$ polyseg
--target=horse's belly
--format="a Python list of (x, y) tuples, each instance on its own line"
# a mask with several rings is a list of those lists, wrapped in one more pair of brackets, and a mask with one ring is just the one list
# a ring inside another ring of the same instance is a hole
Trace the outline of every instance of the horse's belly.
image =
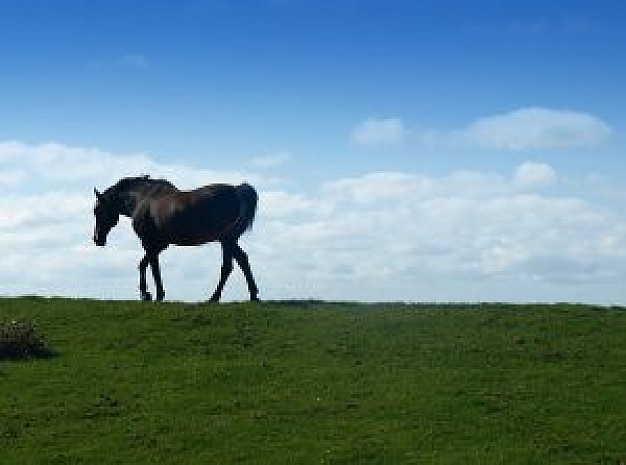
[(200, 233), (194, 234), (179, 235), (176, 237), (172, 237), (171, 242), (172, 244), (182, 246), (195, 246), (204, 244), (215, 241), (219, 239), (219, 237), (213, 233)]
[(237, 222), (237, 218), (214, 218), (209, 215), (202, 217), (196, 217), (192, 215), (186, 215), (186, 217), (178, 218), (178, 221), (173, 221), (169, 230), (170, 242), (176, 245), (180, 245), (189, 246), (205, 244), (214, 241), (219, 240), (226, 235), (233, 229)]

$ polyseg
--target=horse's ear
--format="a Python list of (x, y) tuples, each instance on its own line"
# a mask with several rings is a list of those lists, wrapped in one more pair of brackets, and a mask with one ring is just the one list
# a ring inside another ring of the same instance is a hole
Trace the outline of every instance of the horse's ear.
[(98, 199), (101, 199), (102, 198), (102, 194), (94, 187), (94, 193)]

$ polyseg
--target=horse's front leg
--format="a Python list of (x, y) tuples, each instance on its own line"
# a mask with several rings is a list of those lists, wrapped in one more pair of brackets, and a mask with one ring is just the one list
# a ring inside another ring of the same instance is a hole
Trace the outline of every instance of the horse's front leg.
[(141, 300), (148, 301), (152, 300), (152, 295), (148, 292), (147, 288), (146, 275), (146, 269), (149, 263), (149, 258), (146, 253), (139, 263), (139, 284), (140, 296)]
[(161, 301), (165, 298), (165, 293), (163, 287), (158, 256), (159, 252), (147, 254), (155, 284), (156, 288), (156, 301)]

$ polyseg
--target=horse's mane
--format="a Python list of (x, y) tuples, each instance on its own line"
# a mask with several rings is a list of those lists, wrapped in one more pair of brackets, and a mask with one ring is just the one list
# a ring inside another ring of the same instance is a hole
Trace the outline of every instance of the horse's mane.
[(121, 179), (114, 185), (107, 190), (117, 193), (133, 189), (139, 186), (149, 185), (156, 187), (161, 187), (170, 190), (178, 190), (171, 182), (164, 179), (153, 179), (148, 175), (141, 175), (143, 176), (127, 177)]

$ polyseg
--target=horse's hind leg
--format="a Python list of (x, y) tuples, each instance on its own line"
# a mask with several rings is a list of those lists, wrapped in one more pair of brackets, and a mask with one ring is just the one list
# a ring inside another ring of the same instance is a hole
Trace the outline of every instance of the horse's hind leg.
[(258, 293), (259, 291), (251, 271), (247, 254), (243, 250), (238, 244), (234, 244), (233, 255), (238, 264), (242, 271), (246, 279), (247, 284), (250, 296), (250, 300), (255, 301), (259, 300), (258, 297)]
[(233, 255), (233, 249), (232, 244), (222, 242), (223, 260), (221, 270), (220, 279), (216, 289), (213, 294), (210, 300), (212, 302), (218, 302), (221, 296), (224, 287), (227, 280), (233, 269), (233, 263), (232, 265)]

